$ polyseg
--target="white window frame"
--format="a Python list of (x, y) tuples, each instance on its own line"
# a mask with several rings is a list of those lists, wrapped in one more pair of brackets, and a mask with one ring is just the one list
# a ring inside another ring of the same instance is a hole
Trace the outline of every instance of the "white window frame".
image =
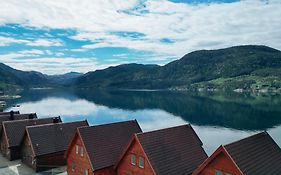
[(75, 162), (72, 162), (71, 167), (71, 171), (74, 172), (75, 172), (76, 166)]
[(223, 175), (223, 172), (219, 170), (215, 170), (215, 175), (218, 175), (216, 174), (220, 173), (220, 175)]
[[(139, 166), (140, 168), (144, 168), (145, 160), (144, 162), (144, 157), (140, 156), (139, 159)], [(142, 160), (143, 165), (140, 164), (141, 160)]]
[(86, 169), (85, 168), (84, 175), (89, 175), (89, 171), (90, 170)]
[(84, 155), (84, 149), (81, 145), (80, 150), (80, 156), (83, 157)]
[(131, 154), (131, 164), (135, 166), (137, 161), (137, 159), (135, 154)]
[(76, 155), (80, 154), (79, 153), (79, 146), (77, 145), (76, 144), (75, 149)]

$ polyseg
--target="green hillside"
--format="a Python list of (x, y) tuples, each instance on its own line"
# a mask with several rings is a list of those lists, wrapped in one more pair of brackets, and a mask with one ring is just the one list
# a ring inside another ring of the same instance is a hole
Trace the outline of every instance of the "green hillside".
[(54, 75), (52, 76), (43, 74), (39, 72), (33, 71), (23, 71), (15, 69), (12, 68), (2, 63), (0, 63), (0, 91), (9, 92), (14, 92), (18, 90), (19, 89), (27, 88), (40, 87), (56, 87), (61, 86), (68, 85), (74, 81), (74, 80), (82, 75), (81, 73), (73, 72), (68, 73), (61, 75)]
[(50, 76), (34, 71), (22, 71), (14, 69), (4, 64), (0, 64), (0, 91), (8, 89), (12, 90), (17, 88), (34, 87), (58, 86), (82, 88), (98, 88), (121, 89), (159, 89), (182, 90), (226, 90), (247, 91), (274, 91), (281, 92), (281, 51), (265, 46), (259, 46), (249, 45), (247, 46), (238, 46), (216, 50), (204, 50), (192, 52), (184, 56), (180, 59), (169, 63), (163, 66), (154, 65), (132, 64), (125, 64), (91, 72), (84, 74), (73, 72), (62, 75), (56, 75)]
[(216, 50), (203, 50), (190, 53), (180, 59), (167, 64), (163, 66), (154, 66), (138, 65), (132, 69), (129, 68), (133, 66), (132, 64), (113, 67), (89, 73), (79, 78), (75, 85), (78, 87), (92, 87), (115, 88), (149, 89), (221, 89), (226, 90), (243, 89), (245, 90), (255, 88), (255, 89), (268, 88), (277, 89), (281, 87), (281, 51), (265, 46), (259, 46), (249, 45), (247, 46), (239, 46)]

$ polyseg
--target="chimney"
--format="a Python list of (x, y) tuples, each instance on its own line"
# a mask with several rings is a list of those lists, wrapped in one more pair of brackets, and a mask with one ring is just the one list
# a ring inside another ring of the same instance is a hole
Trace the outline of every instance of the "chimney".
[(59, 117), (54, 117), (53, 119), (53, 123), (59, 123)]
[(10, 111), (10, 120), (14, 120), (14, 111), (12, 111), (14, 110)]
[(33, 119), (34, 118), (34, 114), (29, 114), (28, 119)]

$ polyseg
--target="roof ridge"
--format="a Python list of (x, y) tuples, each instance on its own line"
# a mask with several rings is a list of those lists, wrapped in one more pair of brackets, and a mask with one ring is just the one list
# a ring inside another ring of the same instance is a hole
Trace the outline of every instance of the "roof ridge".
[(242, 141), (247, 140), (251, 138), (256, 137), (259, 135), (265, 135), (263, 134), (269, 135), (266, 131), (262, 131), (262, 132), (257, 133), (253, 135), (243, 138), (239, 140), (237, 140), (233, 142), (227, 144), (221, 145), (225, 147), (226, 146), (228, 146), (236, 143)]
[[(33, 113), (22, 113), (18, 114), (18, 113), (13, 114), (14, 116), (18, 116), (31, 115), (37, 115), (37, 113), (35, 112)], [(3, 116), (3, 117), (10, 116), (10, 114), (5, 115), (0, 115), (1, 118)]]
[(192, 128), (191, 125), (192, 124), (181, 124), (183, 125), (179, 125), (166, 128), (158, 129), (150, 131), (139, 133), (134, 134), (136, 135), (136, 136), (145, 134), (157, 132), (165, 130), (168, 130), (181, 127), (188, 126)]
[(56, 117), (48, 117), (44, 118), (39, 118), (25, 119), (15, 120), (3, 121), (3, 124), (8, 123), (14, 123), (18, 122), (19, 124), (19, 122), (32, 121), (37, 120), (35, 121), (39, 120), (50, 119), (58, 118)]
[(25, 113), (17, 114), (17, 113), (13, 115), (19, 116), (22, 115), (27, 115), (34, 114), (32, 115), (36, 114), (37, 116), (37, 113), (36, 112), (32, 112), (30, 113)]
[(62, 123), (64, 122), (57, 123), (53, 123), (43, 124), (38, 125), (28, 126), (25, 128), (30, 128), (43, 126), (60, 125), (68, 124), (77, 123), (85, 122), (87, 120), (81, 120), (81, 121), (67, 122)]
[(80, 127), (77, 129), (90, 128), (101, 126), (105, 126), (110, 125), (123, 123), (134, 122), (138, 123), (136, 119), (132, 120), (121, 121), (109, 123), (107, 123), (94, 125), (90, 126), (86, 126)]

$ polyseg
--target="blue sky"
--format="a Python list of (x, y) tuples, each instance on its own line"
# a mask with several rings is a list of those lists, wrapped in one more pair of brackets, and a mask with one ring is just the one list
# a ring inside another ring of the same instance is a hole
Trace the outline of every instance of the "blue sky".
[(10, 0), (1, 2), (0, 11), (0, 62), (21, 70), (34, 70), (49, 74), (61, 74), (71, 71), (86, 72), (126, 63), (158, 64), (162, 65), (179, 58), (185, 54), (196, 50), (207, 49), (215, 49), (238, 45), (252, 44), (267, 45), (281, 50), (281, 1), (277, 0), (173, 0), (128, 0), (124, 1), (112, 0), (21, 0)]

